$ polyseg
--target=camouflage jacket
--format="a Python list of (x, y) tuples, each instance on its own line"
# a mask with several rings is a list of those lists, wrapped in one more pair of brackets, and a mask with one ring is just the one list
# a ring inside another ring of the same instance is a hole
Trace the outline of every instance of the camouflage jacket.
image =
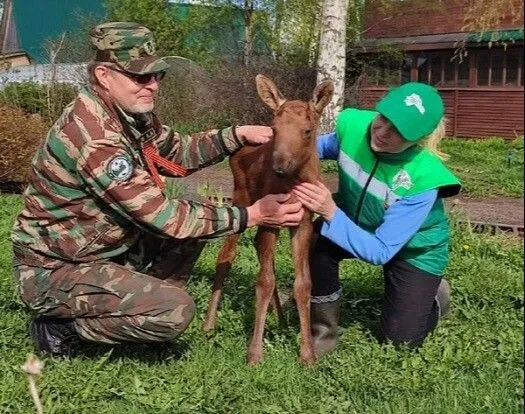
[[(129, 123), (129, 118), (124, 117), (98, 93), (91, 89), (83, 89), (54, 125), (34, 156), (24, 196), (24, 208), (17, 218), (11, 233), (16, 263), (49, 268), (57, 267), (63, 262), (91, 262), (117, 256), (128, 250), (137, 240), (142, 230), (177, 239), (219, 237), (244, 230), (247, 218), (245, 209), (234, 207), (219, 207), (186, 200), (170, 200), (154, 182), (145, 165), (137, 131)], [(157, 132), (156, 145), (161, 155), (193, 172), (202, 167), (218, 162), (242, 146), (230, 128), (187, 136), (180, 135), (162, 124), (153, 116), (153, 123)]]

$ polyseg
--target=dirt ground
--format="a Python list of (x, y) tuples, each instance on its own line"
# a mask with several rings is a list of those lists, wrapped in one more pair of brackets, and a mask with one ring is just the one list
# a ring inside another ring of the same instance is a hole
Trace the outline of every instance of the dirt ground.
[[(447, 205), (449, 209), (474, 222), (485, 222), (493, 224), (502, 224), (508, 226), (524, 226), (524, 198), (515, 198), (495, 197), (480, 199), (472, 199), (467, 197), (459, 196), (455, 198), (446, 200)], [(176, 180), (183, 187), (184, 193), (187, 197), (195, 197), (197, 194), (197, 188), (208, 183), (211, 189), (221, 190), (225, 197), (230, 197), (232, 192), (232, 185), (233, 181), (229, 167), (222, 165), (207, 167), (187, 177)], [(324, 175), (323, 179), (329, 188), (334, 191), (337, 189), (338, 179), (336, 175)]]

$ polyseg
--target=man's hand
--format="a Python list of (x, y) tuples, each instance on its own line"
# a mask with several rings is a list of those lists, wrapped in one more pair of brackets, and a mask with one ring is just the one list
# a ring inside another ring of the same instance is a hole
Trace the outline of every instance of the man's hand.
[(244, 139), (247, 143), (252, 144), (263, 144), (269, 141), (273, 136), (273, 132), (272, 128), (267, 126), (251, 125), (245, 125), (236, 127), (236, 134), (240, 139)]
[(331, 221), (337, 209), (337, 207), (333, 199), (330, 190), (321, 182), (319, 181), (314, 184), (305, 182), (295, 186), (292, 191), (307, 209), (322, 216), (324, 220)]
[(257, 225), (262, 225), (271, 227), (290, 226), (298, 226), (304, 215), (304, 211), (301, 202), (287, 203), (292, 194), (270, 194), (260, 199), (247, 208), (248, 218), (247, 226), (250, 227)]

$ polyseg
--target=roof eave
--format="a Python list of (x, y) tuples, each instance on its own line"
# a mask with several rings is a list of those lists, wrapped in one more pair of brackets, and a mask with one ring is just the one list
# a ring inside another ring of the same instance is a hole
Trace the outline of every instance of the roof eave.
[[(351, 49), (363, 53), (376, 53), (392, 47), (404, 51), (447, 49), (455, 48), (461, 45), (468, 47), (485, 47), (493, 43), (501, 43), (523, 45), (523, 29), (513, 29), (511, 30), (487, 32), (487, 34), (471, 33), (452, 33), (433, 35), (426, 35), (391, 38), (364, 39)], [(490, 33), (492, 37), (487, 37)]]

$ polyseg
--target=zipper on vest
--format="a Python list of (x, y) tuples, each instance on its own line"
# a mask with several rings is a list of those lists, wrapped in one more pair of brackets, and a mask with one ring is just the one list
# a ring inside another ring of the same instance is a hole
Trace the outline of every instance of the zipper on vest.
[(356, 225), (359, 225), (359, 218), (366, 193), (368, 187), (378, 167), (379, 161), (380, 160), (376, 158), (376, 160), (372, 170), (363, 188), (357, 207), (356, 211), (355, 220)]

